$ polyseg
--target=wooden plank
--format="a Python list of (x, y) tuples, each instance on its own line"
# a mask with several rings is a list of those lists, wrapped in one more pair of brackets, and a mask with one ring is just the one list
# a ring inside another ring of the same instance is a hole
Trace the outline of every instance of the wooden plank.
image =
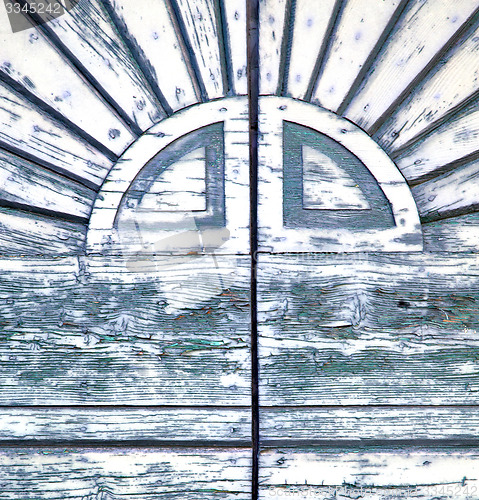
[(113, 15), (118, 19), (120, 30), (129, 42), (141, 67), (161, 92), (173, 111), (177, 110), (198, 102), (198, 99), (187, 61), (184, 55), (181, 42), (176, 31), (165, 1), (152, 2), (148, 0), (137, 0), (133, 3), (128, 0), (108, 0), (105, 4), (111, 7)]
[(477, 7), (477, 3), (473, 0), (452, 3), (448, 0), (440, 0), (433, 2), (426, 2), (422, 0), (414, 0), (399, 21), (370, 70), (364, 78), (364, 84), (352, 101), (345, 112), (345, 116), (368, 131), (382, 116), (418, 75), (425, 69), (451, 37), (458, 31)]
[(380, 144), (389, 151), (394, 151), (412, 142), (415, 138), (429, 129), (441, 120), (447, 119), (449, 113), (475, 95), (479, 87), (479, 27), (466, 37), (458, 41), (456, 47), (443, 57), (440, 63), (420, 84), (401, 106), (395, 110), (393, 115), (378, 132), (377, 136)]
[(476, 359), (478, 351), (477, 337), (478, 263), (476, 254), (397, 254), (277, 255), (260, 254), (258, 272), (258, 303), (260, 374), (260, 397), (262, 405), (430, 404), (475, 404), (477, 400), (478, 378), (479, 371)]
[(441, 219), (455, 215), (460, 215), (476, 211), (479, 207), (479, 201), (477, 198), (477, 194), (479, 187), (479, 181), (478, 177), (479, 169), (479, 161), (475, 161), (467, 165), (460, 167), (453, 171), (419, 185), (412, 188), (413, 195), (415, 199), (422, 219), (426, 221)]
[(423, 225), (423, 230), (425, 250), (431, 252), (451, 252), (455, 253), (466, 252), (479, 252), (479, 214), (475, 213), (448, 219), (431, 222)]
[[(235, 94), (240, 95), (247, 95), (247, 42), (246, 38), (247, 34), (246, 29), (246, 0), (233, 2), (225, 1), (222, 2), (226, 24), (223, 29), (227, 31), (231, 61), (230, 62), (233, 75), (233, 89)], [(224, 56), (228, 58), (228, 53)]]
[(332, 16), (336, 15), (337, 0), (328, 0), (320, 2), (311, 2), (307, 0), (296, 0), (293, 14), (294, 20), (292, 34), (286, 30), (286, 35), (292, 37), (290, 53), (289, 68), (284, 68), (287, 72), (287, 95), (300, 99), (304, 99), (311, 85), (313, 85), (314, 72), (317, 61), (325, 47), (325, 41), (331, 21)]
[(264, 0), (259, 2), (259, 59), (260, 63), (259, 74), (259, 86), (260, 94), (266, 95), (271, 94), (276, 94), (280, 80), (281, 63), (283, 44), (283, 38), (285, 30), (287, 0)]
[(61, 16), (53, 19), (47, 14), (42, 16), (43, 20), (48, 20), (47, 31), (56, 35), (61, 42), (87, 70), (124, 113), (139, 129), (144, 130), (162, 119), (164, 115), (148, 87), (148, 83), (118, 34), (112, 26), (111, 21), (105, 11), (97, 0), (81, 0), (71, 9)]
[(77, 255), (83, 253), (86, 234), (86, 225), (70, 222), (8, 208), (0, 208), (0, 255), (7, 257), (12, 256), (21, 256), (25, 257), (42, 255), (57, 256)]
[(86, 408), (77, 407), (65, 408), (46, 407), (42, 408), (0, 408), (0, 441), (36, 441), (75, 442), (83, 440), (99, 442), (143, 442), (171, 444), (208, 441), (216, 444), (242, 441), (246, 443), (250, 440), (251, 428), (251, 411), (247, 408), (141, 408), (90, 407)]
[(3, 344), (0, 354), (2, 366), (0, 389), (3, 404), (18, 405), (124, 404), (131, 405), (205, 405), (246, 406), (250, 405), (249, 310), (250, 257), (208, 256), (161, 257), (143, 261), (140, 255), (137, 260), (116, 260), (61, 258), (1, 260), (0, 307)]
[(156, 500), (164, 498), (175, 500), (239, 499), (246, 500), (251, 497), (250, 476), (250, 450), (238, 448), (226, 449), (200, 449), (194, 448), (176, 449), (86, 448), (14, 448), (0, 450), (0, 478), (3, 498), (15, 500), (66, 499), (91, 499), (140, 498), (144, 500)]
[(285, 407), (271, 408), (261, 408), (260, 413), (261, 436), (263, 446), (281, 442), (289, 447), (295, 442), (342, 442), (366, 441), (451, 440), (476, 440), (479, 427), (479, 416), (476, 407), (383, 407), (365, 406), (363, 407), (327, 407), (289, 408)]
[(0, 79), (11, 81), (20, 88), (24, 88), (27, 95), (32, 95), (65, 118), (79, 130), (83, 131), (96, 141), (115, 153), (119, 154), (135, 139), (129, 129), (100, 97), (44, 36), (40, 31), (33, 27), (13, 35), (9, 34), (1, 36), (2, 54), (0, 60)]
[[(340, 21), (331, 41), (331, 47), (321, 75), (313, 94), (313, 101), (318, 102), (321, 106), (336, 112), (350, 91), (363, 66), (380, 39), (384, 31), (393, 17), (401, 0), (394, 0), (387, 2), (380, 0), (374, 0), (365, 3), (361, 0), (348, 0), (342, 12)], [(301, 54), (305, 54), (305, 44), (308, 51), (311, 44), (310, 38), (297, 48), (298, 53), (302, 49)]]
[(380, 500), (406, 498), (419, 498), (427, 500), (442, 498), (468, 499), (476, 497), (479, 490), (479, 483), (477, 479), (478, 455), (475, 450), (447, 449), (426, 449), (422, 450), (413, 448), (395, 449), (347, 449), (296, 449), (265, 450), (261, 454), (261, 499), (289, 496), (294, 498), (305, 499), (312, 497), (324, 500), (335, 498), (339, 499), (366, 498), (373, 500)]
[(32, 158), (44, 165), (50, 166), (54, 170), (92, 186), (100, 186), (112, 165), (112, 161), (71, 132), (53, 119), (46, 116), (25, 99), (0, 84), (0, 98), (3, 104), (0, 108), (0, 143), (14, 151), (18, 151), (27, 158)]
[(227, 72), (225, 65), (223, 41), (219, 29), (221, 25), (221, 18), (213, 0), (175, 0), (179, 8), (186, 31), (199, 72), (208, 99), (223, 97), (227, 92), (226, 86)]
[(477, 104), (473, 103), (472, 105), (431, 132), (423, 139), (418, 141), (409, 148), (401, 152), (398, 156), (394, 155), (396, 163), (405, 177), (410, 181), (424, 180), (441, 172), (444, 166), (453, 166), (474, 155), (478, 150), (477, 139), (479, 135), (479, 111), (477, 111)]
[(34, 208), (81, 218), (88, 219), (92, 208), (96, 193), (92, 190), (6, 152), (0, 151), (0, 200), (27, 206)]

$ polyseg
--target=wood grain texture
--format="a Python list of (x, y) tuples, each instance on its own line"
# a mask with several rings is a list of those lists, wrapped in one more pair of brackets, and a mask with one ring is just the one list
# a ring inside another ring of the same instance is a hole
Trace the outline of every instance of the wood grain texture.
[(470, 252), (477, 253), (479, 250), (479, 214), (474, 213), (448, 219), (431, 222), (423, 225), (423, 230), (425, 250), (431, 252), (449, 252), (453, 253)]
[(223, 97), (226, 93), (226, 81), (227, 77), (224, 58), (222, 36), (218, 29), (222, 20), (218, 18), (219, 13), (215, 7), (215, 0), (175, 0), (181, 14), (190, 45), (193, 52), (191, 56), (195, 58), (208, 100)]
[(246, 0), (232, 2), (223, 0), (224, 16), (227, 24), (222, 28), (226, 32), (229, 46), (230, 61), (228, 61), (228, 52), (224, 55), (231, 68), (233, 79), (232, 85), (234, 93), (238, 95), (247, 95), (247, 53), (246, 49), (247, 45), (247, 39), (246, 23), (247, 19), (246, 8)]
[(318, 60), (321, 56), (326, 44), (328, 32), (332, 16), (336, 14), (337, 0), (328, 0), (320, 2), (308, 2), (308, 0), (296, 0), (294, 4), (294, 20), (292, 33), (286, 30), (286, 36), (291, 36), (289, 59), (289, 67), (284, 68), (287, 73), (287, 95), (300, 99), (304, 99), (311, 85), (314, 85), (314, 71)]
[(394, 102), (408, 87), (411, 83), (427, 66), (447, 42), (467, 20), (477, 6), (477, 2), (471, 0), (455, 3), (445, 0), (431, 2), (423, 0), (414, 0), (410, 4), (402, 17), (401, 17), (370, 70), (364, 78), (364, 85), (360, 88), (344, 115), (363, 128), (367, 130), (385, 113)]
[(121, 405), (250, 405), (249, 316), (249, 258), (193, 256), (142, 261), (140, 256), (137, 261), (61, 258), (1, 260), (0, 308), (2, 345), (1, 360), (1, 396), (3, 404), (22, 405), (116, 404)]
[(107, 3), (118, 20), (121, 31), (134, 50), (139, 64), (164, 96), (169, 106), (175, 111), (197, 102), (199, 98), (192, 79), (191, 70), (182, 48), (182, 44), (165, 1), (136, 0), (133, 4), (130, 0), (108, 0)]
[[(20, 89), (25, 89), (26, 95), (32, 95), (65, 118), (78, 129), (83, 131), (99, 143), (117, 154), (121, 153), (134, 139), (129, 129), (94, 91), (69, 63), (44, 36), (40, 31), (33, 27), (31, 29), (22, 31), (14, 35), (8, 34), (1, 37), (2, 55), (0, 59), (0, 79), (11, 81)], [(17, 57), (20, 53), (24, 57)]]
[(20, 256), (24, 258), (45, 255), (51, 257), (83, 254), (86, 234), (86, 226), (78, 223), (69, 222), (10, 208), (0, 208), (0, 253), (1, 257)]
[(261, 0), (259, 4), (259, 58), (260, 62), (259, 73), (259, 91), (261, 95), (276, 94), (280, 80), (281, 62), (283, 46), (283, 37), (285, 29), (287, 0)]
[(55, 34), (62, 46), (67, 48), (73, 55), (94, 78), (102, 88), (138, 129), (145, 130), (164, 117), (160, 107), (149, 88), (144, 76), (113, 26), (110, 19), (99, 1), (81, 0), (75, 7), (56, 19), (42, 18), (49, 21), (46, 27), (47, 32)]
[(91, 186), (100, 186), (112, 165), (112, 161), (70, 131), (55, 120), (46, 116), (25, 99), (7, 88), (0, 85), (0, 99), (2, 103), (0, 107), (0, 141), (6, 148), (20, 152), (22, 156), (34, 159), (40, 163), (67, 176), (81, 181)]
[(162, 498), (177, 500), (237, 499), (246, 500), (250, 498), (250, 450), (241, 448), (223, 449), (149, 449), (107, 448), (99, 449), (91, 448), (21, 448), (3, 449), (0, 453), (0, 481), (3, 498), (14, 500), (67, 499), (90, 500), (111, 500), (137, 498), (144, 500), (156, 500)]
[(373, 500), (380, 500), (406, 498), (420, 498), (426, 500), (445, 498), (471, 499), (477, 497), (479, 486), (477, 478), (477, 463), (479, 458), (475, 450), (433, 449), (402, 448), (382, 450), (368, 449), (351, 449), (342, 451), (337, 449), (286, 449), (266, 450), (261, 453), (261, 499), (271, 498), (278, 499), (287, 496), (300, 499), (317, 498), (324, 500), (332, 498), (338, 499), (367, 498)]
[(32, 163), (0, 150), (0, 203), (7, 202), (20, 205), (34, 209), (80, 218), (88, 220), (94, 201), (96, 193), (92, 190)]
[(393, 156), (396, 163), (405, 177), (412, 182), (422, 181), (438, 175), (444, 170), (450, 170), (475, 156), (478, 150), (479, 124), (479, 111), (477, 111), (477, 103), (473, 103), (461, 112), (447, 120), (444, 124), (433, 130), (425, 137), (404, 150)]
[(89, 407), (53, 408), (55, 407), (26, 408), (0, 408), (0, 441), (59, 442), (70, 442), (91, 441), (108, 443), (109, 441), (118, 442), (155, 443), (174, 444), (198, 441), (207, 441), (218, 444), (234, 441), (249, 442), (251, 432), (251, 413), (249, 409), (207, 408), (122, 408), (106, 407), (101, 408)]
[(400, 107), (395, 110), (392, 116), (377, 133), (378, 141), (386, 150), (391, 152), (405, 146), (437, 123), (446, 119), (449, 113), (476, 94), (479, 87), (479, 28), (476, 28), (457, 41), (457, 45), (442, 58), (440, 64), (428, 74)]
[[(399, 0), (394, 0), (387, 2), (376, 0), (365, 2), (361, 0), (350, 0), (346, 3), (336, 30), (332, 35), (328, 56), (325, 61), (323, 70), (312, 97), (313, 101), (328, 109), (336, 112), (348, 94), (363, 66), (380, 39), (385, 29), (395, 12), (400, 2)], [(304, 45), (311, 46), (310, 38), (297, 49), (304, 54)], [(308, 11), (312, 9), (308, 3)], [(322, 6), (323, 2), (317, 4)]]
[(258, 273), (258, 304), (261, 401), (263, 405), (422, 404), (475, 404), (478, 385), (477, 340), (478, 261), (476, 255), (410, 254), (291, 255), (260, 255)]
[(270, 408), (261, 408), (260, 413), (261, 436), (263, 446), (277, 444), (282, 441), (282, 445), (293, 446), (301, 443), (322, 442), (352, 443), (356, 441), (365, 444), (372, 441), (377, 441), (448, 440), (476, 440), (479, 427), (479, 417), (476, 407), (390, 407), (365, 406), (361, 407), (324, 407), (290, 408), (286, 407)]
[(475, 161), (434, 179), (430, 180), (412, 188), (412, 191), (416, 201), (422, 220), (427, 221), (435, 220), (477, 211), (479, 208), (479, 201), (477, 195), (479, 188), (479, 161)]

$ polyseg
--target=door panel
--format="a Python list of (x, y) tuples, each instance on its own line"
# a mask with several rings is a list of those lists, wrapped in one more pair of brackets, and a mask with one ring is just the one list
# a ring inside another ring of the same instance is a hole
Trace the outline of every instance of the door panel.
[[(477, 497), (473, 457), (468, 446), (477, 444), (476, 400), (477, 368), (477, 206), (474, 202), (478, 143), (470, 140), (475, 129), (477, 48), (471, 44), (478, 25), (478, 2), (364, 2), (352, 0), (314, 6), (299, 0), (288, 2), (260, 2), (260, 78), (258, 170), (258, 255), (257, 259), (260, 434), (260, 498), (279, 498), (286, 495), (299, 498), (434, 498), (449, 494), (456, 498)], [(458, 491), (441, 491), (446, 483)]]

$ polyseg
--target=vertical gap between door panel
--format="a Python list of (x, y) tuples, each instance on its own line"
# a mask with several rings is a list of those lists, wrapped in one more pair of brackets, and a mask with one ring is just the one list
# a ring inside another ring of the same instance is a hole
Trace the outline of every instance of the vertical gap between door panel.
[(250, 235), (251, 269), (250, 303), (251, 311), (251, 356), (252, 432), (252, 499), (257, 500), (259, 489), (259, 400), (258, 343), (257, 314), (257, 287), (256, 274), (257, 268), (258, 202), (258, 122), (259, 108), (258, 104), (259, 94), (259, 0), (247, 0), (247, 23), (248, 91), (249, 113), (249, 154), (250, 176)]

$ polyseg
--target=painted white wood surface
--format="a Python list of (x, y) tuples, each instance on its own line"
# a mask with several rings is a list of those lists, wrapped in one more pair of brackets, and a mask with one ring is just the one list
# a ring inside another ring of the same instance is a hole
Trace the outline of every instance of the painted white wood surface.
[(7, 106), (0, 108), (0, 142), (12, 149), (37, 160), (43, 164), (50, 165), (54, 169), (95, 186), (100, 186), (112, 165), (112, 161), (107, 158), (56, 121), (46, 116), (25, 99), (6, 87), (0, 85), (0, 98)]
[(250, 500), (250, 450), (241, 448), (223, 449), (212, 449), (182, 448), (178, 449), (152, 448), (55, 448), (13, 448), (0, 450), (0, 477), (3, 499), (41, 500), (46, 499), (110, 500), (133, 497), (149, 500), (164, 498), (175, 500), (239, 499)]
[[(56, 35), (60, 41), (87, 70), (128, 117), (141, 130), (145, 130), (164, 117), (159, 104), (153, 96), (148, 84), (135, 61), (112, 24), (111, 20), (98, 0), (80, 0), (75, 7), (56, 19), (50, 19), (46, 26), (47, 32)], [(49, 19), (46, 15), (42, 19)], [(87, 110), (92, 108), (86, 105)]]
[(119, 118), (87, 84), (49, 42), (37, 28), (33, 28), (13, 34), (3, 35), (1, 40), (2, 50), (0, 70), (4, 73), (21, 87), (61, 114), (77, 127), (106, 147), (117, 154), (121, 153), (135, 138)]
[(169, 105), (175, 111), (199, 101), (199, 92), (193, 80), (192, 71), (185, 54), (184, 44), (172, 18), (172, 14), (165, 1), (152, 2), (148, 0), (136, 0), (132, 2), (128, 0), (109, 0), (109, 4), (118, 18), (128, 38), (139, 53), (141, 62), (151, 74), (153, 80), (161, 91)]
[(365, 77), (363, 86), (355, 96), (344, 115), (366, 130), (370, 129), (381, 117), (408, 86), (427, 66), (440, 50), (468, 19), (473, 12), (478, 6), (476, 0), (467, 0), (452, 3), (447, 0), (428, 1), (420, 0), (414, 0), (408, 7), (381, 51), (371, 69)]
[(449, 498), (468, 499), (477, 498), (479, 487), (477, 476), (477, 468), (478, 454), (473, 450), (400, 448), (396, 449), (377, 450), (357, 449), (344, 450), (331, 448), (327, 449), (311, 449), (293, 449), (265, 450), (261, 455), (261, 499), (271, 498), (278, 499), (287, 496), (304, 500), (311, 497), (326, 500), (332, 498), (342, 499), (361, 498), (380, 500), (403, 498), (419, 498), (429, 500), (440, 498)]
[(260, 94), (275, 94), (278, 88), (280, 78), (283, 36), (285, 28), (287, 0), (261, 0), (259, 6), (259, 60), (261, 61), (259, 71), (259, 82)]
[(243, 409), (235, 408), (154, 408), (76, 407), (64, 408), (46, 407), (41, 409), (25, 408), (0, 408), (0, 441), (19, 440), (33, 442), (61, 441), (78, 444), (85, 440), (106, 443), (110, 441), (126, 443), (130, 442), (174, 444), (198, 441), (208, 441), (218, 444), (243, 442), (246, 447), (249, 443), (251, 432), (251, 412), (247, 406)]
[(394, 160), (405, 177), (412, 182), (436, 175), (445, 165), (452, 169), (464, 158), (470, 157), (478, 151), (479, 121), (479, 112), (475, 110), (478, 106), (474, 103), (462, 112), (448, 120), (444, 124), (430, 132), (424, 139), (417, 142), (411, 147), (400, 153)]
[[(386, 2), (375, 0), (365, 2), (361, 0), (348, 0), (345, 4), (336, 32), (332, 34), (331, 45), (329, 55), (324, 63), (324, 67), (312, 96), (313, 102), (318, 102), (321, 106), (336, 112), (349, 93), (364, 64), (380, 40), (380, 38), (400, 4), (400, 0), (393, 0)], [(309, 38), (303, 45), (310, 46)], [(323, 1), (316, 4), (323, 5)]]
[(296, 0), (294, 7), (294, 23), (292, 33), (285, 29), (285, 36), (292, 36), (290, 54), (289, 68), (285, 68), (288, 76), (287, 94), (299, 99), (304, 99), (314, 84), (313, 78), (318, 59), (322, 57), (322, 52), (326, 51), (326, 46), (329, 41), (328, 36), (328, 28), (337, 12), (338, 2), (334, 0), (327, 0), (320, 2), (311, 2), (307, 0)]

